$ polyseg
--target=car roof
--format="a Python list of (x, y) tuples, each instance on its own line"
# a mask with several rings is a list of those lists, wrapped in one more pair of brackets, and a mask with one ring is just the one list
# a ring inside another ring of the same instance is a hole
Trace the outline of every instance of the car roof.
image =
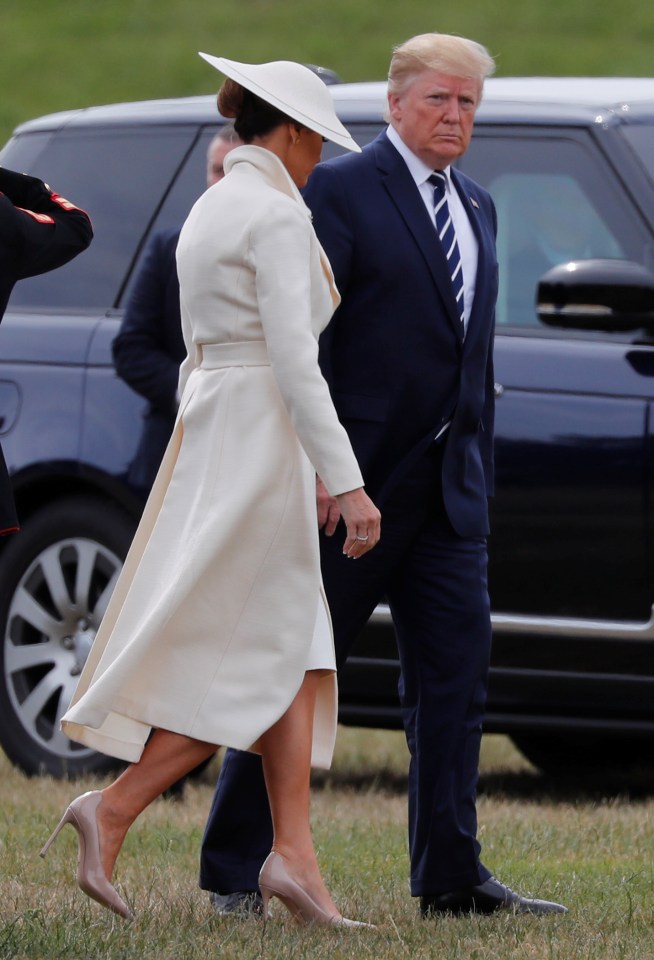
[[(632, 118), (654, 117), (654, 78), (576, 77), (494, 77), (486, 81), (482, 103), (476, 119), (486, 122), (525, 122), (530, 121), (592, 123), (613, 118), (625, 122)], [(385, 83), (346, 83), (331, 89), (340, 113), (347, 120), (370, 114), (372, 105), (382, 116), (385, 103)]]
[(544, 122), (552, 120), (587, 123), (599, 123), (613, 119), (618, 122), (627, 122), (631, 119), (650, 117), (654, 119), (654, 78), (601, 77), (507, 77), (490, 79), (486, 84), (480, 117), (499, 120), (508, 115), (514, 120), (536, 117)]
[[(499, 77), (486, 80), (483, 100), (477, 117), (483, 122), (561, 122), (586, 124), (601, 122), (628, 122), (632, 119), (654, 118), (654, 78), (618, 77)], [(216, 119), (216, 94), (202, 96), (119, 103), (54, 113), (22, 123), (15, 132), (21, 133), (58, 129), (65, 126), (74, 127), (174, 123), (213, 123)], [(379, 121), (383, 119), (386, 102), (386, 82), (376, 81), (336, 84), (329, 86), (341, 118), (346, 122)]]

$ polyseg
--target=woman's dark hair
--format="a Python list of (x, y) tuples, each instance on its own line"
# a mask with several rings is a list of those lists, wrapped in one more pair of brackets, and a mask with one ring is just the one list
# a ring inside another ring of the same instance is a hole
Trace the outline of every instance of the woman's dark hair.
[(226, 79), (218, 92), (217, 99), (218, 110), (225, 118), (234, 118), (234, 129), (244, 143), (251, 143), (254, 138), (264, 136), (283, 124), (293, 121), (286, 115), (231, 79)]

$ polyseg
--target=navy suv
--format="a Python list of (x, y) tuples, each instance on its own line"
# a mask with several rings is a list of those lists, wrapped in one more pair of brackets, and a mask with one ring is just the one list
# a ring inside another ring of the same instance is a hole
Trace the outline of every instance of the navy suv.
[[(498, 209), (501, 280), (496, 336), (497, 494), (492, 503), (490, 582), (494, 636), (486, 731), (507, 733), (533, 762), (547, 771), (613, 761), (653, 762), (654, 724), (654, 79), (503, 79), (488, 80), (472, 144), (459, 165), (491, 192)], [(58, 729), (142, 510), (142, 500), (128, 478), (138, 443), (144, 403), (114, 374), (110, 347), (146, 241), (153, 231), (180, 225), (203, 184), (205, 149), (218, 124), (213, 96), (107, 106), (43, 117), (20, 126), (0, 154), (0, 164), (39, 175), (88, 209), (94, 221), (95, 241), (90, 250), (65, 268), (18, 285), (0, 331), (0, 436), (12, 477), (24, 529), (0, 545), (0, 742), (11, 759), (29, 773), (73, 774), (105, 767), (108, 761), (63, 738)], [(398, 661), (388, 609), (378, 607), (340, 678), (342, 723), (399, 728)], [(383, 127), (385, 86), (374, 83), (330, 86), (340, 115), (362, 145)]]

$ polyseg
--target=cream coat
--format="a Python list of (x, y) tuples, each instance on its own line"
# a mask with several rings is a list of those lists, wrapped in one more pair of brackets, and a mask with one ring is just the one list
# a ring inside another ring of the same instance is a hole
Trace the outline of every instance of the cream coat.
[[(217, 744), (255, 750), (259, 737), (285, 712), (300, 687), (306, 668), (334, 668), (333, 642), (320, 576), (315, 497), (316, 471), (333, 495), (362, 486), (361, 474), (318, 367), (317, 339), (339, 301), (330, 269), (310, 223), (310, 213), (281, 162), (268, 150), (248, 145), (231, 151), (226, 160), (228, 176), (200, 197), (182, 230), (178, 250), (183, 331), (189, 353), (180, 370), (180, 407), (175, 429), (129, 554), (62, 726), (70, 738), (128, 761), (138, 760), (151, 728), (162, 728)], [(336, 726), (336, 684), (333, 672), (321, 681), (314, 726), (313, 764), (330, 765)]]

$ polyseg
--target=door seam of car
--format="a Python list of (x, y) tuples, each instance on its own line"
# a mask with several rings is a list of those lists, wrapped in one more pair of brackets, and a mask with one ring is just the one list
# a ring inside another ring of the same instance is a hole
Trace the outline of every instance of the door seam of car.
[(88, 339), (86, 353), (84, 359), (81, 392), (81, 405), (77, 439), (77, 451), (76, 453), (78, 465), (81, 463), (85, 427), (88, 414), (86, 402), (88, 386), (89, 370), (96, 365), (90, 364), (90, 358), (95, 338), (104, 321), (106, 313), (98, 317)]
[[(642, 640), (646, 642), (654, 640), (654, 605), (648, 621), (603, 620), (576, 618), (550, 617), (540, 617), (518, 614), (492, 613), (491, 618), (493, 630), (498, 633), (515, 634), (545, 635), (560, 634), (571, 637)], [(387, 604), (379, 604), (371, 616), (371, 621), (378, 623), (388, 623), (392, 621), (390, 610)]]
[(541, 617), (513, 614), (494, 613), (491, 618), (494, 632), (502, 633), (527, 633), (533, 635), (563, 634), (572, 637), (587, 637), (612, 639), (621, 638), (648, 642), (654, 640), (654, 605), (648, 621), (604, 620), (556, 617)]

